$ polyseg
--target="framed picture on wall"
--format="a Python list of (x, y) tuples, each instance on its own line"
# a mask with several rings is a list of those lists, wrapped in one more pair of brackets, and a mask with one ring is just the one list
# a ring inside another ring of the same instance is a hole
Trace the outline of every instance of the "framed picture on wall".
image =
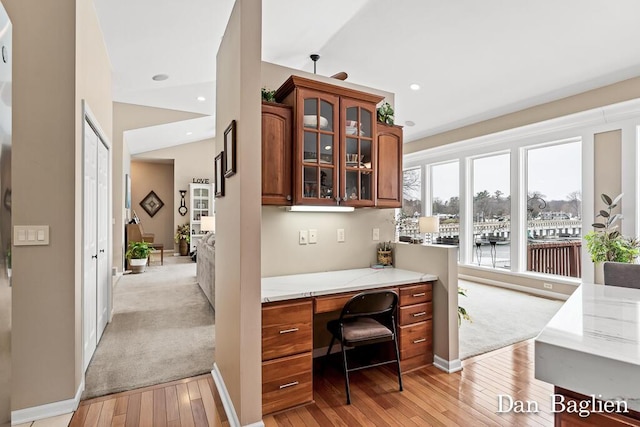
[(127, 209), (131, 208), (131, 179), (129, 174), (125, 174), (125, 208)]
[(232, 120), (231, 124), (228, 126), (224, 132), (224, 142), (225, 166), (224, 177), (226, 178), (231, 176), (236, 173), (236, 121)]
[(215, 156), (214, 168), (215, 172), (214, 174), (215, 178), (214, 187), (214, 193), (216, 198), (224, 197), (224, 187), (225, 175), (224, 177), (225, 160), (224, 151)]

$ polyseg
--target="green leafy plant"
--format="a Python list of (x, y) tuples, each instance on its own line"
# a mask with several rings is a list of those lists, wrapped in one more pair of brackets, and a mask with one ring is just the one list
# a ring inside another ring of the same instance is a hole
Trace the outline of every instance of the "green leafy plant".
[[(458, 322), (459, 326), (461, 326), (463, 319), (467, 321), (472, 322), (471, 318), (464, 307), (460, 306), (458, 306)], [(466, 294), (467, 290), (460, 287), (458, 287), (458, 295), (467, 296)]]
[(263, 87), (261, 90), (261, 97), (263, 101), (272, 102), (276, 102), (275, 95), (276, 91), (274, 90), (270, 90), (266, 88)]
[(390, 125), (394, 125), (394, 110), (392, 106), (388, 102), (384, 102), (381, 106), (377, 108), (377, 121)]
[(622, 198), (623, 194), (619, 195), (613, 199), (605, 194), (601, 194), (601, 198), (607, 207), (603, 210), (600, 210), (595, 217), (602, 217), (604, 222), (597, 222), (593, 224), (594, 230), (585, 235), (585, 239), (587, 243), (587, 249), (593, 262), (600, 262), (611, 261), (629, 263), (633, 262), (640, 254), (640, 243), (637, 239), (625, 237), (617, 230), (616, 222), (621, 219), (621, 214), (612, 214), (612, 210), (616, 207)]
[(179, 243), (181, 239), (182, 240), (186, 240), (186, 243), (190, 243), (191, 236), (189, 223), (186, 223), (178, 226), (177, 229), (174, 239), (175, 243)]
[(129, 242), (129, 245), (125, 255), (128, 260), (135, 259), (143, 259), (148, 258), (151, 250), (148, 243), (144, 242)]

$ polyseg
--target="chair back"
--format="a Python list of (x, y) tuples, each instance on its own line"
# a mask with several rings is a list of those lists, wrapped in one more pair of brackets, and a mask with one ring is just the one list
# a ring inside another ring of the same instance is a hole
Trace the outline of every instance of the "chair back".
[(605, 285), (633, 288), (640, 289), (640, 264), (634, 264), (615, 262), (604, 262), (604, 279)]
[(395, 311), (398, 303), (398, 296), (396, 292), (388, 290), (377, 290), (375, 291), (368, 291), (360, 293), (352, 297), (344, 306), (341, 315), (341, 319), (346, 319), (355, 317), (372, 316), (388, 314), (392, 315)]

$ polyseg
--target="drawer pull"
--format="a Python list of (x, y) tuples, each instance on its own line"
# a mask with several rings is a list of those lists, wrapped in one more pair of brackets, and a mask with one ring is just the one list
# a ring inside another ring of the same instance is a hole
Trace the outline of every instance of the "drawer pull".
[(411, 295), (414, 297), (421, 297), (426, 295), (426, 293), (424, 292), (420, 292), (422, 293), (418, 293)]
[(413, 344), (416, 344), (421, 343), (426, 341), (426, 338), (423, 338), (415, 340), (414, 339)]
[(423, 312), (414, 313), (413, 316), (414, 317), (418, 317), (426, 315), (426, 312), (423, 311)]
[(280, 334), (284, 334), (294, 332), (296, 332), (300, 329), (298, 328), (290, 328), (292, 329), (280, 330), (279, 332)]
[(283, 389), (294, 386), (298, 385), (300, 383), (297, 381), (295, 381), (290, 383), (284, 384), (279, 386), (279, 389)]

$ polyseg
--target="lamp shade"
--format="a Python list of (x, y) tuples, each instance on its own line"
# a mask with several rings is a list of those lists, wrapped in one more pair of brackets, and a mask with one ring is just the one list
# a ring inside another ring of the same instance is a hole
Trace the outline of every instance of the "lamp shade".
[(208, 231), (215, 232), (215, 216), (202, 216), (201, 219), (201, 231)]
[(419, 217), (419, 227), (420, 233), (435, 233), (439, 232), (439, 217), (435, 216), (430, 216), (426, 217)]

